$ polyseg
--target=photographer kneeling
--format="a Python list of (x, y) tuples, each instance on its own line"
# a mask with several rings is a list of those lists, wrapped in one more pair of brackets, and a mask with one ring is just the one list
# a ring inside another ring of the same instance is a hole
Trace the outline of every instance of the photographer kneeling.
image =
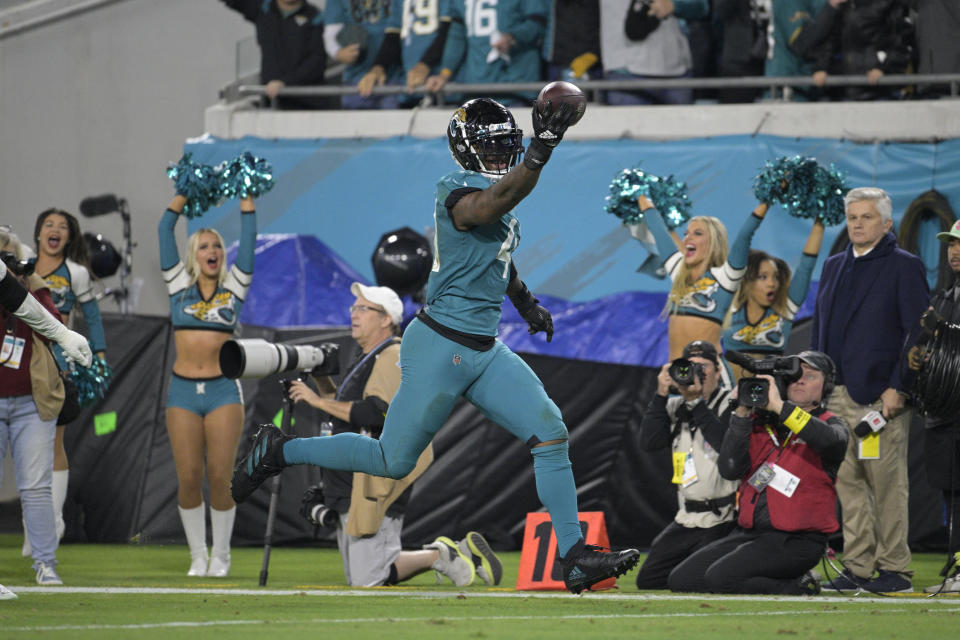
[[(640, 445), (644, 450), (652, 451), (671, 447), (673, 463), (673, 483), (677, 486), (678, 510), (672, 522), (657, 535), (636, 578), (637, 589), (665, 589), (670, 571), (696, 550), (727, 535), (734, 528), (737, 481), (721, 478), (717, 466), (718, 453), (727, 427), (719, 415), (728, 405), (729, 390), (721, 389), (717, 350), (711, 342), (699, 340), (690, 343), (683, 349), (683, 357), (663, 366), (657, 378), (658, 388), (647, 409), (640, 426)], [(668, 397), (674, 384), (679, 391), (679, 396)]]
[[(768, 383), (767, 398), (744, 398), (733, 413), (721, 447), (718, 468), (724, 478), (741, 480), (738, 526), (730, 535), (701, 549), (674, 569), (668, 581), (672, 591), (810, 595), (820, 592), (819, 582), (810, 572), (824, 552), (829, 534), (837, 531), (835, 475), (844, 458), (849, 435), (844, 422), (821, 407), (833, 386), (834, 364), (826, 354), (806, 350), (795, 357), (800, 361), (800, 377), (788, 385), (785, 402), (772, 375), (759, 376)], [(738, 391), (742, 394), (744, 386), (759, 378), (742, 380)], [(742, 406), (744, 402), (758, 401), (759, 407)]]
[[(403, 551), (401, 547), (403, 516), (411, 494), (412, 484), (433, 461), (433, 446), (426, 446), (411, 474), (397, 480), (360, 473), (322, 469), (323, 486), (311, 487), (305, 492), (301, 512), (308, 521), (319, 526), (336, 526), (338, 547), (341, 553), (346, 580), (349, 586), (393, 585), (432, 568), (448, 577), (458, 586), (470, 585), (476, 575), (499, 582), (502, 569), (499, 561), (480, 534), (471, 531), (461, 545), (443, 536), (418, 551)], [(361, 349), (346, 371), (337, 387), (329, 377), (315, 379), (322, 394), (317, 394), (299, 379), (291, 384), (290, 397), (295, 401), (303, 401), (328, 414), (330, 419), (322, 429), (326, 435), (348, 432), (361, 433), (378, 439), (383, 429), (386, 411), (399, 387), (401, 378), (399, 325), (402, 319), (403, 305), (396, 293), (388, 287), (366, 286), (355, 282), (350, 287), (357, 300), (350, 308), (352, 336)]]

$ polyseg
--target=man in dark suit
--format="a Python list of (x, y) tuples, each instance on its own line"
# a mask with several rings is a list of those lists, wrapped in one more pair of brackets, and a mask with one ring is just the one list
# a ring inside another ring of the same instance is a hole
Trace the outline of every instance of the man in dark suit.
[(905, 368), (905, 340), (929, 302), (929, 289), (922, 260), (898, 247), (892, 228), (892, 201), (882, 189), (865, 187), (851, 190), (845, 197), (846, 221), (850, 244), (844, 252), (830, 257), (824, 265), (817, 296), (810, 347), (827, 353), (837, 365), (837, 385), (827, 407), (854, 429), (871, 410), (881, 413), (887, 425), (863, 438), (851, 435), (846, 457), (839, 469), (836, 486), (843, 514), (844, 574), (823, 587), (853, 591), (861, 587), (876, 592), (911, 592), (910, 551), (907, 544), (908, 520), (907, 452), (910, 412), (905, 411), (900, 374)]

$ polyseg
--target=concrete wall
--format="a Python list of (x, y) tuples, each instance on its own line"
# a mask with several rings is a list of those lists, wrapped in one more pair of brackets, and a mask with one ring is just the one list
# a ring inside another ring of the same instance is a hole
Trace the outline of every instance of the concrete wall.
[[(251, 34), (253, 26), (215, 0), (129, 0), (0, 39), (0, 165), (1, 223), (9, 223), (29, 244), (37, 212), (54, 205), (76, 213), (81, 198), (110, 191), (128, 199), (135, 239), (133, 274), (144, 282), (138, 311), (158, 315), (166, 312), (166, 301), (159, 272), (155, 223), (172, 195), (171, 184), (164, 171), (168, 162), (179, 159), (184, 139), (203, 134), (203, 109), (216, 101), (218, 89), (233, 79), (235, 42)], [(83, 230), (102, 232), (119, 248), (122, 238), (119, 215), (80, 220)], [(103, 302), (104, 311), (117, 311), (115, 303)]]

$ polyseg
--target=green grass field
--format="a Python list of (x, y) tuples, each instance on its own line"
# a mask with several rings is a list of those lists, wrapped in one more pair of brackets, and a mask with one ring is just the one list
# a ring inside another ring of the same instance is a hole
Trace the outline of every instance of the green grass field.
[[(505, 638), (730, 638), (788, 636), (807, 638), (914, 638), (928, 634), (937, 638), (960, 627), (960, 594), (929, 598), (920, 593), (890, 597), (822, 595), (808, 598), (684, 596), (661, 592), (638, 592), (633, 585), (633, 571), (620, 579), (618, 590), (576, 596), (563, 592), (520, 592), (513, 590), (520, 558), (519, 552), (501, 554), (506, 569), (501, 587), (437, 585), (431, 571), (398, 587), (367, 589), (344, 588), (339, 555), (335, 549), (274, 548), (267, 587), (257, 587), (263, 549), (234, 549), (231, 576), (224, 580), (186, 577), (189, 557), (185, 546), (65, 545), (57, 552), (64, 587), (39, 588), (33, 579), (29, 559), (20, 557), (21, 536), (0, 534), (0, 582), (20, 594), (17, 600), (0, 601), (0, 639), (38, 638), (103, 639), (118, 638), (337, 638), (360, 639)], [(918, 590), (939, 581), (940, 555), (914, 555), (914, 585)]]

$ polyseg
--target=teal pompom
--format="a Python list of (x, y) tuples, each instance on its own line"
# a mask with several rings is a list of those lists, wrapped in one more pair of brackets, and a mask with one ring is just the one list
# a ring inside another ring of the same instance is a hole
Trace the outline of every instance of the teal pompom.
[(177, 194), (185, 197), (187, 202), (183, 209), (182, 215), (189, 219), (199, 217), (212, 206), (217, 206), (222, 200), (220, 177), (215, 169), (207, 165), (200, 164), (193, 161), (191, 153), (185, 153), (181, 159), (167, 169), (167, 175), (174, 181)]
[(225, 163), (219, 167), (221, 193), (223, 197), (243, 199), (247, 197), (259, 197), (272, 189), (275, 183), (272, 166), (265, 159), (253, 156), (251, 152), (247, 151), (241, 155)]
[(78, 392), (78, 400), (81, 407), (88, 407), (103, 398), (108, 387), (113, 373), (111, 368), (102, 357), (94, 355), (91, 365), (87, 367), (76, 366), (68, 373)]
[(644, 217), (636, 201), (640, 194), (647, 196), (661, 214), (668, 228), (674, 229), (689, 219), (692, 205), (688, 196), (686, 182), (675, 181), (672, 175), (664, 178), (645, 172), (638, 168), (620, 170), (610, 184), (610, 194), (606, 198), (605, 210), (621, 219), (624, 224), (640, 223)]
[(848, 189), (843, 174), (832, 165), (827, 169), (818, 164), (814, 158), (796, 156), (780, 158), (767, 163), (754, 180), (754, 193), (758, 200), (769, 204), (780, 203), (793, 217), (818, 219), (827, 225), (840, 224), (845, 218), (845, 210), (842, 198)]

